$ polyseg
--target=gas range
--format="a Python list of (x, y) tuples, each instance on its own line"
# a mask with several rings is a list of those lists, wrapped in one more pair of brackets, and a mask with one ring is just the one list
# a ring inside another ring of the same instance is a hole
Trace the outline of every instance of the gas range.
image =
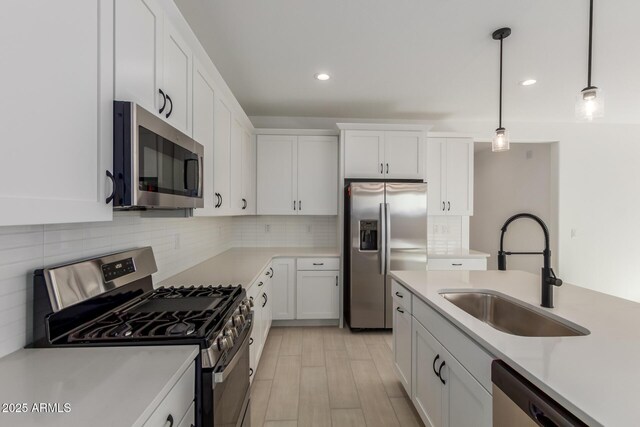
[[(241, 286), (223, 285), (194, 285), (153, 288), (151, 276), (157, 269), (151, 248), (142, 248), (36, 271), (34, 277), (34, 346), (43, 347), (95, 346), (198, 345), (201, 352), (197, 360), (196, 397), (197, 426), (215, 426), (228, 423), (230, 414), (241, 423), (249, 405), (249, 344), (253, 322), (252, 303)], [(233, 390), (234, 399), (224, 395), (225, 389)], [(225, 411), (215, 410), (222, 401), (225, 407)], [(245, 390), (243, 395), (237, 395), (238, 390)], [(234, 401), (229, 408), (229, 401)]]

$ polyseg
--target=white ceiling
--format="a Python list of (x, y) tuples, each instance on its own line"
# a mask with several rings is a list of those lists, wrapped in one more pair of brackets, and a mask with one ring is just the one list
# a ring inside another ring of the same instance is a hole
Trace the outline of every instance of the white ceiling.
[[(510, 26), (514, 32), (504, 43), (504, 120), (545, 121), (574, 121), (575, 96), (586, 84), (588, 0), (203, 0), (175, 0), (178, 6), (248, 115), (333, 117), (436, 120), (440, 119), (497, 120), (499, 43), (491, 38), (492, 31), (503, 26)], [(640, 123), (640, 24), (640, 0), (596, 0), (593, 83), (606, 91), (606, 121)], [(329, 72), (333, 78), (327, 82), (315, 81), (314, 74), (321, 71)], [(539, 80), (535, 86), (523, 87), (517, 83), (527, 78)]]

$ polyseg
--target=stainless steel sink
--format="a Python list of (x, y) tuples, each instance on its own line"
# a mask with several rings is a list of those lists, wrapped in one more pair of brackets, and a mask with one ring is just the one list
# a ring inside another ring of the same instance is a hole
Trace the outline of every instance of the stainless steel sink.
[(590, 333), (587, 329), (555, 316), (550, 315), (534, 307), (497, 292), (489, 291), (451, 291), (439, 292), (443, 297), (467, 313), (500, 331), (514, 335), (536, 337), (583, 336)]

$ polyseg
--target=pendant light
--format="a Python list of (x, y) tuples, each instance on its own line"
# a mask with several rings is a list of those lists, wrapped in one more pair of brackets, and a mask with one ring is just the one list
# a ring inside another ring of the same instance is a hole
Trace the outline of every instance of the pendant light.
[(591, 121), (595, 118), (599, 118), (604, 116), (604, 97), (602, 91), (597, 87), (592, 85), (591, 79), (592, 75), (592, 44), (593, 22), (593, 0), (590, 0), (589, 23), (588, 58), (588, 75), (587, 86), (578, 94), (576, 102), (576, 115), (579, 119)]
[(511, 34), (511, 28), (501, 28), (493, 32), (492, 39), (500, 41), (500, 74), (499, 81), (500, 79), (499, 100), (499, 125), (495, 132), (495, 136), (492, 140), (492, 152), (508, 151), (510, 147), (508, 131), (502, 126), (502, 87), (503, 65), (503, 40)]

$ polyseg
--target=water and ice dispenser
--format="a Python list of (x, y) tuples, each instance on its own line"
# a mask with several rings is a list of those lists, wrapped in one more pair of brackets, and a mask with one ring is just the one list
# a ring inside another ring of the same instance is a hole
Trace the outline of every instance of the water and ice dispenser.
[(359, 223), (360, 245), (360, 251), (378, 251), (378, 220), (361, 220)]

